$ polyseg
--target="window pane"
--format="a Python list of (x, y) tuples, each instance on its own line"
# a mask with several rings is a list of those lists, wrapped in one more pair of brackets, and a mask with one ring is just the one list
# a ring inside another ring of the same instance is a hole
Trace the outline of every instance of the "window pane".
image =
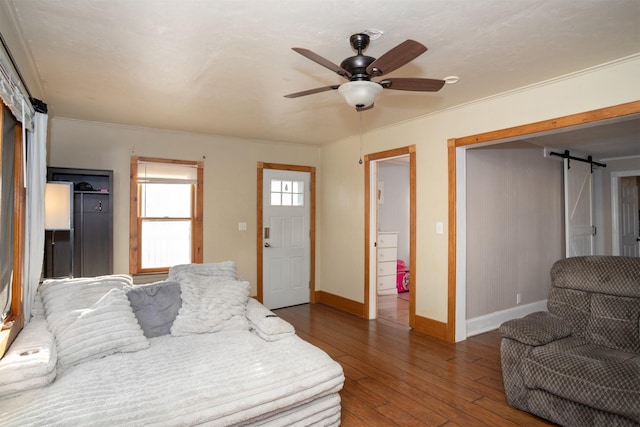
[(294, 195), (293, 204), (295, 206), (303, 206), (304, 204), (304, 195), (302, 194), (296, 194)]
[(304, 186), (302, 181), (294, 181), (293, 184), (293, 193), (303, 193)]
[(292, 204), (292, 195), (290, 194), (283, 193), (282, 196), (282, 205), (285, 206), (291, 206)]
[(143, 217), (153, 217), (160, 218), (164, 217), (183, 218), (191, 216), (191, 184), (163, 184), (153, 183), (151, 184), (141, 184), (142, 188), (141, 196), (142, 214)]
[(271, 192), (281, 192), (281, 181), (279, 180), (272, 180), (271, 183)]
[(271, 193), (271, 205), (274, 206), (281, 206), (281, 194), (279, 193)]
[(283, 181), (282, 186), (282, 192), (285, 193), (291, 193), (292, 191), (292, 185), (291, 181)]
[(146, 269), (153, 268), (170, 267), (174, 265), (191, 263), (191, 220), (177, 221), (160, 221), (142, 220), (142, 239), (141, 268)]

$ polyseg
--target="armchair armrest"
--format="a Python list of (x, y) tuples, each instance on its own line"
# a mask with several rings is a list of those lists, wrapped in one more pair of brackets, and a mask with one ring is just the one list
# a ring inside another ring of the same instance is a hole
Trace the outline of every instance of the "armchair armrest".
[(503, 323), (500, 327), (500, 333), (503, 338), (509, 338), (530, 346), (539, 346), (544, 345), (556, 340), (564, 338), (571, 335), (571, 330), (567, 322), (563, 319), (547, 312), (536, 312), (521, 318), (513, 319)]

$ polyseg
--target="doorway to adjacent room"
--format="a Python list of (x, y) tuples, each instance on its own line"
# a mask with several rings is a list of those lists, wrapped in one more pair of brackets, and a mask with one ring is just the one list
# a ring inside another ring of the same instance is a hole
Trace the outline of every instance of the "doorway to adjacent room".
[(365, 237), (365, 317), (372, 319), (378, 318), (413, 327), (415, 316), (415, 223), (416, 194), (415, 189), (415, 146), (408, 147), (371, 154), (365, 157), (365, 196), (365, 226), (368, 231)]

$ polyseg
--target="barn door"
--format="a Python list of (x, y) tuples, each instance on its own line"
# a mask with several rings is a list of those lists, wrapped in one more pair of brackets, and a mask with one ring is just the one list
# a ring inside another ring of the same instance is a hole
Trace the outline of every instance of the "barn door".
[(564, 159), (564, 182), (565, 204), (565, 219), (566, 257), (589, 255), (594, 255), (594, 236), (596, 231), (593, 222), (593, 213), (592, 198), (593, 200), (591, 165), (587, 163)]

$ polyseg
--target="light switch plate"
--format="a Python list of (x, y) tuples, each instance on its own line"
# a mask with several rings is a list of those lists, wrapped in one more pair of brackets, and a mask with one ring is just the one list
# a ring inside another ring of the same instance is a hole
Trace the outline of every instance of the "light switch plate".
[(247, 223), (245, 222), (239, 222), (238, 226), (238, 230), (241, 231), (246, 231), (247, 229)]
[(444, 233), (444, 227), (443, 222), (436, 222), (436, 234), (440, 234), (440, 235)]

